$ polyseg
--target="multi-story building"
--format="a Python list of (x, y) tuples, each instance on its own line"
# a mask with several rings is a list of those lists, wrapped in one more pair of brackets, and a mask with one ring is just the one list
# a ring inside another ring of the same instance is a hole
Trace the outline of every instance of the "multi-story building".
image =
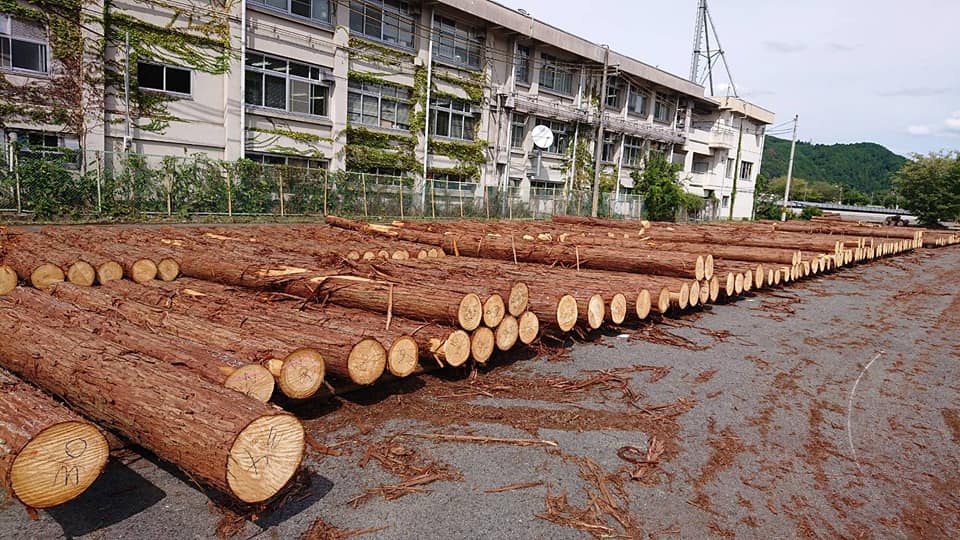
[[(46, 146), (82, 147), (86, 151), (131, 151), (153, 155), (204, 155), (229, 161), (240, 158), (314, 168), (442, 179), (464, 190), (513, 189), (529, 195), (531, 188), (590, 189), (598, 150), (604, 189), (625, 194), (633, 188), (631, 173), (642, 169), (646, 156), (655, 151), (683, 167), (684, 182), (690, 192), (705, 196), (711, 217), (727, 217), (750, 217), (765, 128), (774, 114), (737, 98), (706, 98), (703, 87), (488, 0), (399, 1), (395, 0), (244, 0), (240, 2), (206, 2), (198, 0), (91, 0), (80, 5), (64, 0), (64, 10), (55, 13), (25, 1), (0, 18), (0, 98), (0, 127), (24, 141)], [(538, 124), (549, 127), (554, 137), (547, 148), (537, 148), (529, 135)], [(607, 100), (600, 104), (604, 59), (608, 65)], [(600, 145), (595, 142), (600, 122), (606, 128)]]

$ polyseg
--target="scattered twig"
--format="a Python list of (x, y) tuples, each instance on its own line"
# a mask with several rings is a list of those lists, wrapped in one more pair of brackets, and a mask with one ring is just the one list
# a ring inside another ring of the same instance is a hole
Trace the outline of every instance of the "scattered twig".
[(559, 447), (558, 443), (554, 441), (535, 439), (517, 439), (479, 436), (455, 435), (428, 433), (404, 433), (400, 436), (405, 436), (448, 441), (459, 442), (469, 442), (485, 444), (509, 444), (521, 446), (542, 446)]
[(483, 492), (488, 494), (510, 491), (515, 490), (526, 489), (534, 487), (538, 487), (543, 485), (543, 481), (539, 481), (535, 482), (521, 483), (516, 483), (503, 486), (486, 490)]

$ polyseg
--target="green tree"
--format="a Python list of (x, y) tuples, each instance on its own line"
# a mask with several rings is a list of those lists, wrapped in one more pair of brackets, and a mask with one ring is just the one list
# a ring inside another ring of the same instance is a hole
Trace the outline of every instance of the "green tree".
[(809, 221), (812, 217), (817, 216), (822, 216), (823, 212), (820, 208), (816, 207), (808, 206), (803, 208), (800, 217), (801, 220), (805, 220)]
[(678, 174), (682, 169), (682, 165), (668, 162), (662, 154), (654, 152), (646, 159), (644, 170), (633, 172), (631, 176), (635, 183), (635, 191), (643, 196), (643, 203), (648, 219), (656, 221), (675, 221), (678, 209), (683, 208), (692, 212), (699, 210), (703, 207), (703, 199), (694, 195), (686, 193), (678, 179)]
[(960, 152), (949, 152), (931, 153), (926, 156), (916, 155), (897, 172), (895, 178), (895, 186), (900, 195), (901, 205), (906, 209), (917, 215), (920, 223), (926, 226), (939, 226), (941, 220), (960, 220)]

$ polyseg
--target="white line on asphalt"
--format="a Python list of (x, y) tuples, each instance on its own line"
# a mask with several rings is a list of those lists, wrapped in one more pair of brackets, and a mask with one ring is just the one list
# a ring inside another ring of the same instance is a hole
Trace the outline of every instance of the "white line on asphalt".
[(876, 360), (885, 352), (881, 350), (876, 355), (861, 371), (850, 391), (848, 400), (847, 423), (847, 431), (849, 447), (852, 453), (853, 459), (858, 469), (862, 471), (856, 452), (853, 441), (851, 421), (853, 400), (857, 387), (862, 377)]

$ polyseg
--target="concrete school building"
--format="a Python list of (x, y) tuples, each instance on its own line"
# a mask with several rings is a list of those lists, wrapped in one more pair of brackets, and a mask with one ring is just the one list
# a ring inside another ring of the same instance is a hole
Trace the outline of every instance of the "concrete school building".
[[(735, 179), (734, 218), (750, 217), (766, 126), (774, 121), (774, 113), (740, 99), (705, 97), (703, 87), (610, 49), (607, 99), (600, 103), (605, 47), (488, 0), (399, 1), (395, 0), (246, 0), (226, 2), (193, 0), (90, 0), (75, 10), (77, 25), (61, 13), (54, 16), (25, 1), (0, 16), (0, 121), (5, 145), (13, 137), (34, 148), (82, 148), (84, 157), (100, 151), (182, 156), (198, 154), (225, 160), (247, 159), (307, 168), (439, 179), (465, 190), (553, 188), (590, 190), (598, 124), (605, 126), (600, 159), (604, 181), (616, 193), (628, 193), (634, 184), (630, 176), (653, 151), (684, 167), (681, 176), (687, 191), (705, 197), (708, 217), (727, 217)], [(537, 125), (549, 126), (554, 138), (548, 148), (536, 148), (529, 134)]]

